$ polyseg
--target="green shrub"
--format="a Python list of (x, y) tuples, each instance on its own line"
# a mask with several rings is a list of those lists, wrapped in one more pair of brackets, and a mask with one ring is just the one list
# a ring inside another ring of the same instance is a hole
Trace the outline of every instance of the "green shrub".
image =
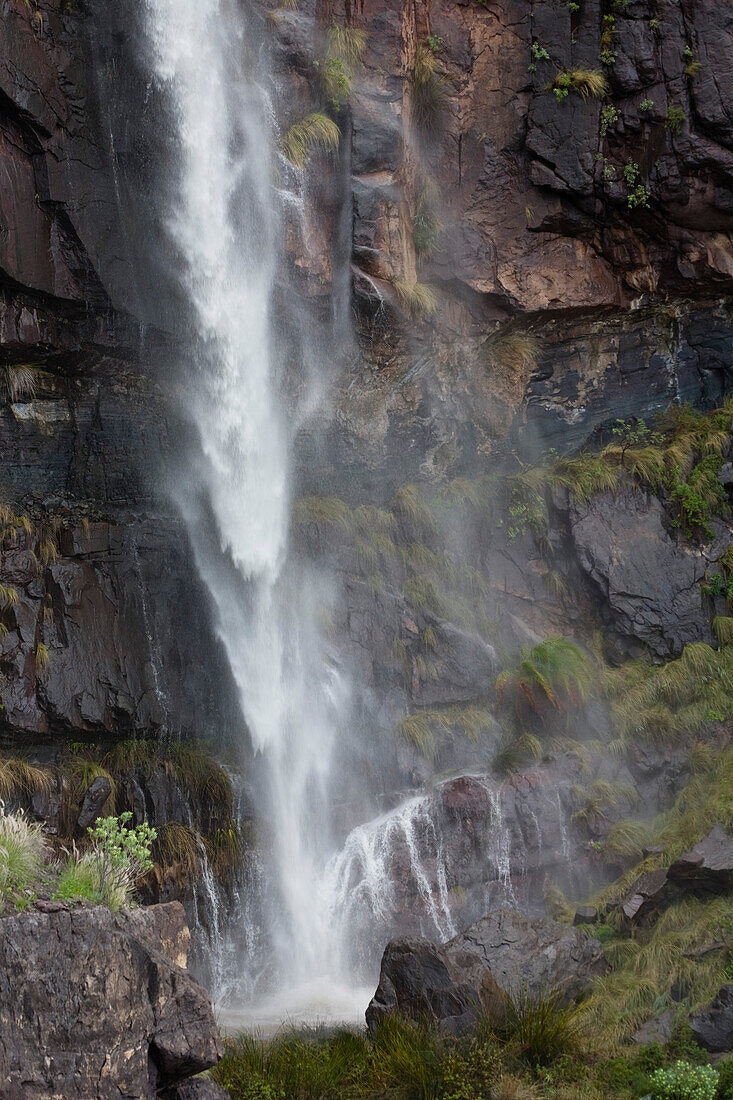
[(715, 1100), (718, 1083), (718, 1072), (711, 1066), (695, 1066), (683, 1061), (677, 1061), (673, 1067), (657, 1069), (651, 1076), (652, 1094), (656, 1100)]
[(88, 831), (93, 843), (92, 849), (79, 856), (75, 850), (62, 873), (57, 888), (57, 897), (78, 898), (117, 909), (132, 902), (136, 882), (152, 868), (151, 847), (157, 836), (157, 831), (145, 823), (132, 828), (127, 826), (133, 814), (126, 812), (119, 816), (100, 819)]

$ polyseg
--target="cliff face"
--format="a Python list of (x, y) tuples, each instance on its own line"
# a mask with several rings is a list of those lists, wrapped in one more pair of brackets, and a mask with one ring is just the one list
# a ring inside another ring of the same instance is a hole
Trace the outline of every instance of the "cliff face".
[[(616, 418), (651, 416), (674, 400), (716, 406), (729, 385), (733, 359), (733, 11), (710, 0), (523, 2), (519, 0), (370, 0), (341, 7), (309, 2), (259, 14), (255, 30), (272, 45), (276, 78), (273, 96), (282, 131), (314, 109), (330, 109), (342, 131), (338, 158), (313, 155), (302, 191), (304, 213), (285, 227), (285, 270), (277, 299), (284, 341), (302, 314), (328, 338), (333, 314), (353, 320), (353, 334), (334, 350), (334, 399), (303, 422), (295, 449), (299, 489), (382, 502), (411, 479), (439, 488), (459, 474), (491, 474), (548, 447), (570, 451), (604, 434)], [(18, 591), (0, 644), (4, 733), (11, 738), (97, 738), (132, 733), (237, 733), (241, 726), (229, 672), (212, 628), (184, 532), (161, 488), (182, 434), (180, 382), (168, 368), (176, 338), (165, 268), (142, 201), (155, 157), (156, 121), (144, 112), (134, 5), (1, 0), (4, 34), (0, 47), (0, 435), (8, 515), (0, 579)], [(488, 587), (497, 641), (509, 648), (590, 623), (607, 629), (620, 653), (675, 657), (687, 642), (712, 637), (698, 584), (731, 540), (722, 522), (710, 547), (684, 544), (657, 497), (627, 492), (581, 505), (557, 494), (547, 535), (565, 570), (558, 579), (527, 529), (511, 534), (496, 521), (461, 519), (460, 559)], [(417, 600), (396, 560), (381, 578), (343, 527), (307, 515), (295, 526), (298, 549), (328, 565), (344, 584), (338, 634), (379, 708), (377, 723), (388, 735), (407, 710), (484, 700), (498, 657), (475, 622)], [(348, 97), (323, 85), (335, 61), (333, 23), (362, 31)], [(397, 508), (398, 547), (455, 553), (408, 517)], [(424, 754), (397, 746), (389, 767), (395, 786), (426, 778)], [(467, 743), (446, 747), (443, 763), (473, 763), (479, 750)], [(303, 365), (291, 363), (288, 395), (305, 387)], [(423, 638), (436, 634), (436, 654), (425, 661)]]

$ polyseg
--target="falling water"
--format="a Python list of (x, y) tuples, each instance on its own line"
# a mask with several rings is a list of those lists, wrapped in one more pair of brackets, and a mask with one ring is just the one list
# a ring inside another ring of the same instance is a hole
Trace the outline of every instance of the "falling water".
[(266, 74), (258, 73), (260, 30), (251, 31), (241, 4), (227, 0), (146, 0), (146, 15), (155, 84), (169, 106), (178, 156), (165, 227), (178, 261), (189, 311), (189, 415), (196, 429), (198, 448), (181, 473), (176, 493), (189, 530), (200, 572), (213, 598), (218, 633), (227, 653), (254, 748), (262, 766), (258, 805), (268, 831), (271, 903), (266, 918), (274, 969), (269, 978), (273, 988), (303, 985), (315, 975), (331, 973), (333, 936), (326, 913), (312, 903), (331, 843), (329, 816), (332, 748), (348, 703), (348, 684), (317, 625), (331, 597), (316, 577), (304, 577), (288, 558), (289, 484), (289, 440), (279, 393), (281, 383), (272, 310), (280, 240), (281, 194), (276, 188), (274, 124)]

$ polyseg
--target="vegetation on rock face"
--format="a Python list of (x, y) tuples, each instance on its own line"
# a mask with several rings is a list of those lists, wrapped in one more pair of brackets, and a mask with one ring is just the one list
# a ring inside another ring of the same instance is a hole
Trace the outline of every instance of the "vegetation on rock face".
[(314, 112), (290, 126), (281, 139), (281, 148), (285, 157), (296, 167), (303, 168), (310, 154), (314, 151), (329, 153), (335, 152), (338, 148), (340, 137), (340, 130), (336, 123), (326, 115), (318, 112)]
[(418, 46), (409, 80), (412, 118), (418, 132), (429, 138), (435, 138), (440, 134), (444, 126), (448, 107), (448, 92), (445, 80), (436, 70), (436, 54), (430, 47)]

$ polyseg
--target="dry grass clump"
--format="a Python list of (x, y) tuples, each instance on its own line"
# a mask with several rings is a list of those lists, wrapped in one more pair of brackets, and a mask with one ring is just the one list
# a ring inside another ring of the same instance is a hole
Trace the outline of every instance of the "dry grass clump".
[(437, 308), (437, 297), (434, 290), (426, 284), (415, 282), (410, 282), (402, 278), (395, 277), (391, 282), (401, 308), (414, 319), (434, 313)]
[(505, 366), (516, 372), (532, 371), (536, 368), (541, 350), (540, 341), (532, 334), (509, 330), (504, 332), (498, 332), (489, 337), (484, 344), (484, 349), (490, 363), (496, 366)]
[(314, 151), (321, 151), (325, 153), (334, 153), (338, 148), (340, 137), (340, 130), (336, 123), (325, 114), (318, 112), (314, 112), (299, 121), (291, 125), (281, 139), (280, 146), (285, 157), (296, 167), (303, 168), (310, 154)]
[(430, 139), (435, 139), (441, 134), (445, 126), (448, 107), (448, 90), (445, 80), (436, 70), (437, 59), (434, 52), (427, 47), (419, 46), (416, 51), (414, 63), (409, 78), (412, 119), (418, 132)]
[(601, 70), (577, 68), (562, 70), (556, 77), (553, 83), (554, 88), (573, 90), (584, 98), (592, 97), (601, 98), (605, 96), (609, 89), (609, 85), (605, 75)]

